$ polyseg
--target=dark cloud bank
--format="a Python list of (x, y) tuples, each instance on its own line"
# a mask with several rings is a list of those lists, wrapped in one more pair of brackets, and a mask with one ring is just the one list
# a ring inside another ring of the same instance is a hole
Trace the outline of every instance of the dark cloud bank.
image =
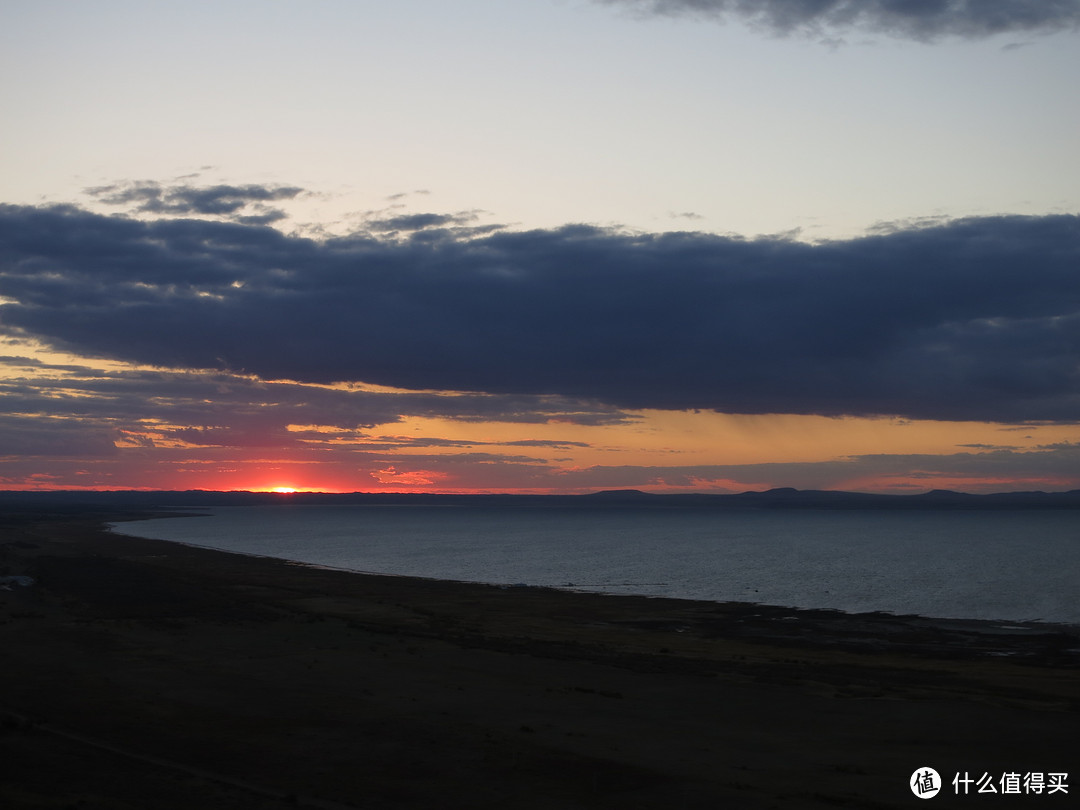
[(924, 40), (953, 36), (974, 39), (1000, 34), (1044, 33), (1077, 29), (1080, 24), (1080, 2), (1076, 0), (596, 0), (607, 5), (627, 7), (649, 14), (666, 15), (693, 15), (723, 20), (732, 19), (744, 21), (778, 35), (799, 34), (822, 35), (853, 30)]
[(1080, 216), (987, 217), (900, 228), (852, 240), (813, 245), (779, 239), (744, 240), (699, 233), (633, 234), (583, 226), (524, 232), (487, 232), (440, 228), (438, 216), (411, 223), (429, 226), (389, 240), (374, 233), (312, 241), (260, 225), (187, 219), (140, 220), (66, 207), (2, 206), (0, 224), (0, 328), (77, 352), (173, 368), (217, 369), (306, 382), (360, 381), (417, 389), (432, 388), (507, 394), (549, 394), (594, 399), (619, 407), (698, 408), (744, 413), (814, 413), (832, 415), (900, 415), (914, 418), (1077, 421), (1080, 407)]

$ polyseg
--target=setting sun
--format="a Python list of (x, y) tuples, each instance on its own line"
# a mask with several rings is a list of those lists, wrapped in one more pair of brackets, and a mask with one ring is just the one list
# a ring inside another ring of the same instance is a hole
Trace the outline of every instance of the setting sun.
[(295, 493), (298, 491), (294, 488), (290, 487), (273, 487), (270, 491), (275, 493), (284, 494), (288, 494)]

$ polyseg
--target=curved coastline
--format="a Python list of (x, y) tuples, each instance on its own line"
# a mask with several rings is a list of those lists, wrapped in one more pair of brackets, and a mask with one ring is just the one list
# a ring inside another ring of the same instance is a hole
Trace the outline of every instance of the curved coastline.
[(1080, 586), (1080, 548), (1071, 542), (1076, 523), (1073, 513), (1023, 510), (999, 521), (998, 513), (854, 512), (654, 509), (549, 509), (520, 508), (467, 510), (444, 519), (409, 505), (388, 505), (392, 515), (370, 513), (368, 506), (256, 506), (210, 510), (208, 523), (152, 521), (125, 531), (142, 536), (243, 553), (253, 553), (346, 570), (505, 585), (519, 584), (589, 592), (702, 601), (751, 603), (798, 608), (1021, 624), (1080, 625), (1075, 593)]
[[(859, 649), (890, 648), (907, 652), (952, 649), (956, 652), (981, 655), (1039, 657), (1047, 655), (1046, 638), (1054, 638), (1051, 657), (1067, 659), (1075, 655), (1075, 663), (1080, 666), (1080, 624), (1037, 620), (993, 619), (931, 616), (884, 611), (854, 612), (831, 608), (811, 608), (738, 600), (702, 600), (644, 594), (613, 593), (585, 588), (450, 579), (345, 568), (173, 540), (155, 540), (159, 542), (301, 568), (369, 578), (368, 584), (383, 578), (416, 583), (439, 583), (465, 591), (474, 587), (477, 593), (529, 590), (538, 595), (546, 594), (554, 601), (564, 594), (619, 600), (648, 605), (658, 616), (638, 622), (644, 626), (662, 627), (666, 621), (661, 616), (680, 616), (665, 623), (680, 633), (692, 632), (709, 637), (749, 637), (813, 645)], [(140, 535), (117, 530), (126, 521), (107, 524), (108, 531), (136, 540), (153, 540)], [(1075, 635), (1076, 644), (1066, 641)]]

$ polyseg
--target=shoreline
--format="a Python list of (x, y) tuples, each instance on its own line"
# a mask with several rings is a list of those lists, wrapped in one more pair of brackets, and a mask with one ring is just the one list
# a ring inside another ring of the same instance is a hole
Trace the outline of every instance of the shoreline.
[(680, 603), (699, 608), (712, 606), (730, 613), (753, 610), (760, 615), (768, 615), (770, 622), (779, 619), (817, 618), (826, 621), (835, 620), (891, 622), (943, 629), (950, 628), (980, 635), (995, 636), (1010, 636), (1016, 633), (1059, 633), (1076, 635), (1078, 646), (1075, 651), (1080, 657), (1080, 623), (1058, 621), (936, 616), (888, 611), (848, 611), (837, 608), (821, 607), (815, 608), (737, 600), (706, 600), (641, 593), (617, 593), (573, 585), (553, 586), (524, 583), (500, 583), (475, 580), (463, 580), (353, 569), (270, 555), (220, 548), (177, 540), (152, 538), (120, 531), (116, 528), (124, 523), (164, 516), (105, 524), (105, 531), (134, 540), (147, 540), (252, 559), (283, 563), (289, 566), (365, 577), (394, 578), (419, 582), (442, 583), (453, 586), (492, 588), (503, 590), (531, 589), (559, 594), (580, 594), (618, 599), (628, 598)]
[[(1080, 634), (1074, 626), (871, 614), (489, 585), (345, 571), (120, 534), (103, 525), (137, 515), (101, 514), (3, 516), (0, 562), (10, 573), (35, 575), (35, 586), (0, 593), (1, 708), (10, 718), (0, 737), (2, 754), (19, 765), (16, 782), (0, 787), (6, 806), (50, 807), (84, 798), (110, 808), (233, 807), (243, 790), (227, 780), (270, 791), (250, 799), (252, 807), (324, 802), (347, 807), (716, 807), (905, 806), (914, 799), (905, 782), (914, 769), (929, 764), (939, 770), (1079, 770), (1073, 751), (1080, 704)], [(95, 750), (93, 773), (79, 763), (87, 745), (76, 737), (159, 759), (178, 768)], [(72, 779), (42, 779), (42, 756)], [(1009, 805), (1045, 806), (1048, 796), (1020, 797)], [(172, 798), (148, 787), (163, 780), (177, 789)], [(33, 731), (43, 724), (71, 737)], [(114, 786), (122, 778), (132, 795)]]
[[(677, 615), (681, 618), (669, 620), (665, 629), (681, 633), (694, 632), (711, 637), (740, 637), (848, 649), (885, 649), (914, 653), (953, 648), (954, 654), (963, 644), (966, 651), (976, 655), (1011, 656), (1034, 658), (1050, 657), (1057, 663), (1080, 668), (1080, 624), (1036, 620), (988, 619), (928, 616), (884, 611), (852, 612), (831, 608), (810, 608), (731, 600), (700, 600), (644, 594), (614, 593), (584, 589), (526, 584), (504, 584), (356, 570), (170, 540), (157, 540), (116, 531), (107, 523), (106, 531), (134, 540), (148, 540), (302, 568), (370, 578), (391, 578), (416, 583), (439, 583), (452, 587), (505, 590), (529, 590), (555, 598), (559, 595), (579, 594), (588, 597), (652, 601), (656, 613)], [(716, 614), (722, 615), (724, 624), (739, 623), (723, 632), (716, 630)], [(935, 634), (932, 639), (921, 638), (922, 632)], [(656, 618), (653, 623), (663, 627), (664, 621)]]
[[(657, 583), (664, 588), (650, 590), (641, 583), (628, 582), (603, 584), (592, 587), (569, 581), (560, 584), (551, 582), (534, 583), (516, 574), (507, 576), (501, 581), (453, 578), (442, 576), (351, 568), (315, 559), (298, 559), (216, 546), (166, 536), (162, 538), (146, 537), (142, 539), (160, 539), (229, 553), (286, 560), (292, 563), (375, 576), (399, 576), (502, 587), (535, 587), (568, 592), (589, 593), (613, 596), (634, 596), (702, 603), (756, 605), (766, 610), (780, 609), (799, 612), (826, 611), (851, 616), (881, 616), (941, 623), (979, 622), (998, 625), (1003, 628), (1008, 625), (1034, 630), (1059, 629), (1067, 632), (1080, 631), (1080, 619), (1072, 601), (1064, 603), (1064, 593), (1058, 594), (1058, 602), (1028, 607), (1020, 617), (1019, 609), (1011, 616), (992, 613), (985, 604), (976, 601), (945, 600), (937, 605), (944, 608), (940, 613), (927, 608), (927, 600), (905, 598), (903, 594), (893, 596), (901, 603), (899, 608), (884, 604), (879, 600), (855, 599), (864, 603), (853, 610), (850, 595), (845, 599), (843, 587), (833, 589), (834, 597), (811, 598), (803, 602), (758, 600), (726, 595), (720, 599), (701, 592), (679, 594), (680, 587), (668, 587), (670, 582)], [(140, 516), (134, 521), (116, 521), (110, 528), (124, 533), (123, 523), (149, 519), (170, 519), (174, 517), (213, 517), (215, 512), (211, 511), (194, 513), (172, 511)], [(142, 537), (136, 530), (132, 530), (132, 537)], [(567, 579), (577, 579), (571, 573)]]

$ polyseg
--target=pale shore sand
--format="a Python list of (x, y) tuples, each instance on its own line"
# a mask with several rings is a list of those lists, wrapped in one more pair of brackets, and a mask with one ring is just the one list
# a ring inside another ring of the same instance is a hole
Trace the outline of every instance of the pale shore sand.
[(354, 574), (123, 536), (101, 528), (108, 515), (0, 513), (0, 575), (35, 577), (35, 585), (0, 591), (0, 807), (7, 808), (388, 808), (892, 808), (918, 803), (907, 784), (916, 768), (930, 765), (949, 781), (954, 774), (1069, 773), (1069, 794), (955, 797), (951, 784), (934, 800), (941, 804), (1074, 807), (1080, 797), (1080, 630), (1071, 627), (954, 621), (602, 595)]

